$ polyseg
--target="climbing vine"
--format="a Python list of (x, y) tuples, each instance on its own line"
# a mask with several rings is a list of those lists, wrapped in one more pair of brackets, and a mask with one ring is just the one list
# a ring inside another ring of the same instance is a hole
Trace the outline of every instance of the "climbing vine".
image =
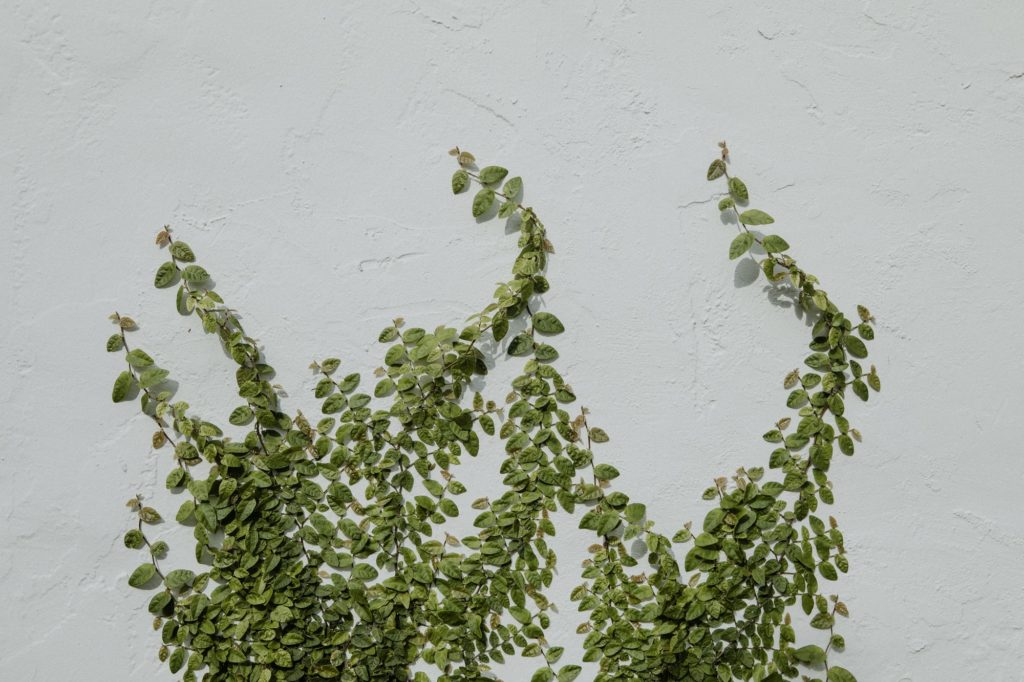
[[(758, 231), (775, 221), (764, 211), (748, 207), (748, 188), (729, 169), (725, 143), (706, 176), (726, 183), (719, 208), (738, 227), (728, 257), (758, 257), (763, 274), (815, 317), (805, 369), (784, 376), (788, 413), (762, 436), (772, 448), (765, 462), (718, 479), (703, 494), (712, 507), (701, 522), (668, 535), (656, 531), (643, 503), (615, 487), (618, 470), (594, 456), (610, 438), (591, 418), (557, 368), (562, 321), (538, 302), (550, 285), (545, 273), (552, 245), (535, 210), (521, 203), (523, 181), (497, 166), (478, 167), (472, 154), (456, 149), (452, 191), (472, 194), (471, 214), (480, 221), (497, 217), (517, 225), (520, 237), (510, 279), (498, 286), (490, 303), (460, 327), (418, 328), (396, 319), (379, 333), (382, 361), (372, 379), (342, 370), (339, 358), (316, 360), (318, 418), (285, 409), (271, 368), (188, 245), (164, 227), (155, 240), (168, 256), (155, 272), (155, 286), (176, 292), (176, 307), (216, 337), (235, 365), (238, 403), (218, 415), (199, 415), (172, 394), (169, 371), (129, 339), (138, 324), (117, 312), (106, 350), (123, 356), (124, 367), (113, 384), (114, 403), (137, 399), (154, 426), (151, 446), (174, 460), (165, 486), (181, 500), (173, 518), (192, 530), (199, 571), (165, 568), (170, 548), (156, 534), (162, 515), (139, 494), (128, 502), (136, 518), (123, 543), (143, 555), (127, 583), (152, 593), (148, 607), (162, 641), (157, 654), (180, 679), (243, 682), (302, 680), (453, 682), (494, 678), (492, 669), (514, 655), (536, 660), (532, 682), (570, 682), (583, 672), (547, 635), (555, 600), (549, 593), (557, 561), (548, 541), (570, 517), (595, 537), (570, 598), (582, 615), (583, 661), (597, 664), (596, 680), (776, 681), (799, 679), (856, 682), (833, 656), (846, 645), (837, 628), (848, 607), (826, 587), (849, 569), (841, 531), (824, 509), (835, 502), (830, 469), (835, 452), (852, 456), (860, 436), (845, 414), (849, 393), (863, 401), (880, 388), (877, 372), (862, 365), (873, 330), (871, 313), (858, 305), (856, 318), (842, 314), (814, 276), (799, 267), (783, 237)], [(502, 489), (471, 500), (457, 473), (464, 458), (477, 456), (483, 439), (500, 440)], [(501, 404), (470, 389), (498, 348), (521, 364)], [(472, 513), (474, 534), (458, 537), (449, 533), (448, 519)], [(798, 646), (793, 618), (804, 618), (820, 636)], [(646, 548), (638, 560), (626, 548), (633, 540)]]

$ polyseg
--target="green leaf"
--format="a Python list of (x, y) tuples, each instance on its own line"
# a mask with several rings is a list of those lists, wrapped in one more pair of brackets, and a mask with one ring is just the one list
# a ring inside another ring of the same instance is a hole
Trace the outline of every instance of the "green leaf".
[(798, 408), (805, 404), (809, 399), (806, 391), (802, 389), (796, 389), (790, 393), (787, 399), (787, 406), (794, 409)]
[(631, 503), (625, 508), (624, 515), (627, 520), (631, 523), (638, 523), (643, 520), (646, 514), (646, 508), (644, 504), (640, 503)]
[(613, 512), (606, 512), (601, 514), (598, 523), (597, 532), (601, 535), (607, 535), (611, 533), (621, 524), (618, 515)]
[(193, 571), (186, 569), (179, 569), (171, 571), (165, 575), (164, 583), (170, 589), (175, 590), (179, 590), (185, 587), (191, 586), (195, 579), (195, 575)]
[(128, 583), (131, 587), (140, 588), (150, 581), (156, 574), (156, 567), (151, 563), (145, 563), (138, 566), (129, 577)]
[(503, 188), (503, 192), (509, 201), (513, 201), (519, 196), (522, 191), (523, 186), (523, 182), (521, 177), (516, 176), (507, 180)]
[(774, 223), (774, 219), (768, 214), (758, 209), (749, 209), (740, 214), (740, 222), (741, 222), (747, 225), (764, 225)]
[(544, 362), (551, 362), (558, 358), (558, 351), (553, 346), (543, 343), (535, 345), (535, 356), (537, 360)]
[(177, 672), (181, 669), (185, 662), (186, 650), (182, 648), (177, 648), (171, 655), (168, 662), (170, 671), (172, 674)]
[(725, 211), (734, 207), (735, 203), (734, 199), (730, 196), (721, 199), (718, 204), (718, 209), (721, 211)]
[(454, 173), (451, 179), (451, 186), (454, 194), (458, 194), (464, 191), (469, 187), (470, 181), (468, 173), (464, 170), (460, 169)]
[(790, 248), (789, 244), (781, 237), (777, 235), (767, 235), (762, 240), (762, 246), (768, 253), (780, 253)]
[[(705, 517), (705, 521), (703, 521), (703, 528), (707, 532), (714, 532), (722, 523), (725, 519), (725, 512), (721, 509), (712, 509)], [(710, 488), (714, 497), (715, 494), (715, 489), (714, 487)]]
[(557, 677), (558, 682), (571, 682), (577, 678), (583, 669), (578, 665), (566, 665), (559, 670)]
[(677, 543), (683, 543), (687, 542), (692, 539), (693, 535), (691, 529), (683, 528), (678, 531), (674, 534), (672, 538), (672, 542)]
[(508, 318), (503, 314), (499, 314), (493, 320), (491, 329), (494, 340), (497, 342), (501, 341), (507, 333), (509, 328)]
[(232, 425), (241, 426), (248, 424), (252, 419), (254, 415), (253, 410), (247, 406), (239, 406), (232, 411), (229, 417), (229, 421)]
[(170, 247), (170, 254), (176, 259), (181, 261), (190, 263), (195, 261), (195, 256), (192, 250), (187, 243), (180, 241), (175, 241)]
[(797, 661), (807, 664), (819, 664), (824, 662), (826, 658), (826, 653), (820, 646), (812, 645), (808, 645), (795, 650), (793, 653)]
[(539, 332), (546, 335), (555, 335), (565, 331), (564, 326), (556, 316), (547, 312), (539, 312), (534, 314), (532, 319), (534, 328)]
[(145, 544), (145, 538), (141, 531), (137, 529), (131, 529), (124, 535), (124, 546), (130, 549), (141, 549)]
[(338, 413), (345, 409), (348, 405), (348, 398), (342, 393), (337, 393), (328, 397), (322, 404), (322, 410), (323, 414), (333, 414)]
[(527, 609), (515, 606), (510, 606), (508, 610), (511, 615), (519, 622), (525, 625), (531, 622), (531, 614)]
[[(385, 355), (385, 363), (389, 366), (398, 366), (402, 365), (406, 357), (406, 351), (404, 346), (400, 344), (396, 344), (388, 349)], [(341, 390), (345, 390), (343, 387)]]
[(707, 172), (707, 180), (712, 181), (724, 175), (726, 171), (726, 165), (722, 159), (715, 159), (710, 165)]
[(811, 619), (810, 624), (813, 628), (826, 630), (831, 628), (834, 624), (834, 619), (830, 614), (824, 613), (819, 613)]
[(867, 348), (863, 341), (857, 337), (847, 334), (844, 338), (844, 345), (850, 354), (857, 358), (865, 358), (868, 354)]
[(828, 673), (828, 682), (857, 682), (853, 674), (844, 668), (837, 666), (831, 666)]
[(193, 307), (192, 300), (186, 291), (183, 285), (179, 285), (176, 294), (176, 308), (179, 314), (183, 315), (187, 315), (191, 314)]
[(186, 471), (180, 467), (176, 467), (169, 472), (165, 481), (165, 486), (169, 489), (177, 488), (183, 486), (187, 477)]
[(379, 381), (375, 387), (374, 392), (375, 397), (382, 398), (387, 396), (394, 392), (395, 388), (395, 384), (393, 380), (387, 377), (386, 377)]
[(491, 184), (498, 183), (507, 176), (508, 170), (499, 166), (486, 166), (479, 173), (479, 179), (484, 184)]
[(737, 235), (733, 240), (729, 248), (729, 256), (730, 260), (734, 260), (738, 258), (748, 251), (754, 242), (754, 236), (748, 232), (744, 231)]
[(150, 388), (164, 381), (169, 375), (169, 371), (164, 369), (155, 368), (151, 368), (142, 372), (139, 377), (139, 383), (141, 388)]
[(853, 455), (855, 450), (854, 440), (849, 435), (843, 434), (837, 440), (841, 452), (846, 455)]
[(148, 607), (149, 614), (157, 615), (162, 615), (170, 605), (173, 599), (172, 595), (166, 591), (161, 591), (155, 595), (150, 601)]
[(880, 392), (880, 377), (876, 373), (872, 372), (866, 376), (866, 380), (868, 384), (871, 388), (877, 392)]
[(492, 206), (495, 200), (495, 191), (485, 188), (477, 192), (473, 200), (472, 207), (472, 213), (473, 217), (479, 217), (485, 214)]
[(737, 177), (731, 177), (728, 182), (729, 190), (732, 197), (739, 203), (746, 203), (749, 197), (746, 185)]
[(112, 394), (112, 399), (115, 403), (124, 401), (125, 400), (133, 382), (132, 376), (129, 371), (124, 371), (119, 374), (114, 383)]
[(210, 278), (208, 272), (200, 266), (196, 265), (190, 265), (182, 270), (181, 275), (186, 282), (193, 283), (201, 283), (206, 281)]
[(133, 349), (126, 356), (127, 361), (132, 367), (139, 368), (145, 368), (154, 364), (153, 359), (143, 351), (139, 349)]
[(106, 350), (109, 352), (115, 352), (123, 349), (124, 345), (123, 338), (120, 333), (114, 333), (108, 339), (106, 345)]
[(813, 369), (820, 371), (824, 371), (828, 370), (831, 364), (827, 356), (822, 353), (814, 353), (807, 357), (805, 361), (806, 364)]
[(508, 347), (508, 351), (509, 355), (516, 357), (526, 356), (532, 353), (534, 348), (534, 343), (532, 337), (525, 333), (521, 333), (512, 339)]
[(600, 480), (612, 480), (618, 477), (620, 473), (614, 466), (607, 464), (599, 464), (594, 467), (594, 475)]
[(865, 401), (869, 400), (869, 393), (867, 385), (859, 379), (852, 382), (852, 390), (858, 397)]
[(155, 287), (160, 288), (165, 288), (173, 285), (176, 281), (178, 272), (177, 268), (173, 262), (169, 261), (160, 265), (155, 275), (154, 282)]
[(609, 438), (608, 434), (602, 429), (597, 427), (596, 427), (590, 427), (589, 430), (589, 435), (591, 440), (596, 443), (601, 443), (608, 442)]
[(187, 523), (192, 518), (195, 511), (195, 502), (190, 499), (182, 503), (175, 517), (177, 522), (183, 524)]
[(714, 547), (718, 546), (718, 538), (708, 533), (700, 533), (695, 539), (696, 546), (701, 547)]

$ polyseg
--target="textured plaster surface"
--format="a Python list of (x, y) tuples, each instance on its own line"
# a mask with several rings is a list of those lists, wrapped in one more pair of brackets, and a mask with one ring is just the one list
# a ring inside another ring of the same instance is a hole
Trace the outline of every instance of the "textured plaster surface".
[[(1024, 647), (1024, 512), (1019, 424), (1023, 412), (1020, 179), (1024, 152), (1024, 4), (1013, 2), (678, 3), (674, 2), (467, 2), (254, 3), (0, 1), (0, 271), (3, 280), (0, 484), (0, 680), (171, 680), (158, 663), (144, 595), (125, 586), (137, 558), (121, 545), (128, 496), (140, 491), (170, 516), (176, 504), (161, 489), (169, 454), (149, 450), (150, 424), (129, 405), (112, 406), (108, 396), (120, 360), (103, 352), (112, 310), (134, 315), (143, 326), (135, 337), (181, 380), (180, 398), (222, 419), (233, 404), (230, 365), (211, 338), (173, 311), (172, 295), (149, 287), (160, 256), (152, 236), (166, 222), (190, 242), (275, 364), (292, 406), (316, 414), (309, 360), (337, 354), (355, 371), (379, 365), (378, 330), (394, 315), (422, 325), (459, 321), (482, 305), (509, 268), (514, 241), (496, 222), (475, 226), (465, 197), (449, 197), (447, 148), (457, 144), (519, 173), (557, 248), (546, 305), (566, 323), (560, 366), (612, 441), (599, 451), (666, 532), (706, 512), (699, 494), (714, 476), (766, 461), (768, 450), (758, 435), (785, 412), (781, 377), (802, 359), (806, 323), (725, 253), (734, 228), (721, 224), (703, 171), (724, 136), (757, 206), (770, 211), (804, 263), (847, 308), (864, 301), (880, 320), (873, 354), (885, 384), (881, 398), (851, 411), (866, 438), (854, 459), (836, 462), (836, 513), (847, 537), (852, 569), (837, 587), (853, 611), (842, 661), (864, 682), (1017, 681)], [(579, 658), (578, 616), (566, 597), (589, 539), (562, 518), (559, 613), (551, 638)], [(497, 455), (492, 449), (468, 464), (463, 478), (478, 495), (496, 491)], [(159, 528), (185, 565), (191, 545), (171, 524)], [(500, 363), (483, 390), (501, 400), (508, 365)], [(500, 672), (505, 680), (527, 679), (521, 660)]]

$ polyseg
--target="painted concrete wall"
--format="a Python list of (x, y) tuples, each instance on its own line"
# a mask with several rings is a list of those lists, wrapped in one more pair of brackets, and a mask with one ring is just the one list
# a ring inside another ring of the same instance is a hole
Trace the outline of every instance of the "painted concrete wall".
[[(378, 365), (377, 331), (395, 314), (421, 325), (458, 321), (481, 306), (508, 267), (514, 242), (496, 223), (475, 226), (464, 197), (450, 197), (448, 148), (457, 144), (519, 173), (558, 250), (546, 303), (568, 326), (560, 366), (612, 441), (599, 455), (622, 470), (621, 487), (640, 494), (664, 530), (704, 515), (700, 492), (714, 476), (766, 461), (760, 434), (785, 412), (781, 377), (800, 362), (808, 330), (791, 309), (725, 255), (733, 231), (721, 223), (703, 172), (724, 137), (754, 197), (838, 302), (868, 304), (880, 320), (874, 355), (885, 384), (881, 398), (853, 411), (866, 443), (836, 468), (837, 514), (846, 532), (853, 571), (838, 587), (853, 612), (842, 662), (864, 682), (1018, 681), (1024, 640), (1022, 398), (1020, 181), (1024, 148), (1024, 5), (1012, 1), (823, 3), (517, 2), (216, 3), (0, 1), (0, 195), (3, 403), (0, 491), (0, 680), (163, 680), (144, 596), (124, 584), (135, 559), (119, 539), (130, 520), (123, 501), (139, 490), (172, 510), (162, 486), (169, 456), (149, 450), (149, 423), (107, 397), (119, 362), (102, 351), (113, 309), (138, 318), (138, 336), (182, 382), (180, 395), (202, 412), (221, 414), (233, 403), (229, 365), (212, 340), (174, 314), (172, 299), (149, 286), (160, 257), (152, 237), (165, 222), (191, 243), (277, 367), (291, 405), (316, 413), (308, 361), (336, 353), (354, 370)], [(588, 539), (570, 526), (559, 540), (562, 570), (557, 585), (567, 593)], [(469, 464), (463, 479), (482, 494), (494, 489), (496, 454)], [(554, 637), (578, 657), (577, 614), (564, 598)], [(189, 557), (190, 546), (165, 525), (177, 557)], [(500, 366), (486, 389), (502, 397)], [(519, 664), (502, 673), (506, 680), (525, 679)]]

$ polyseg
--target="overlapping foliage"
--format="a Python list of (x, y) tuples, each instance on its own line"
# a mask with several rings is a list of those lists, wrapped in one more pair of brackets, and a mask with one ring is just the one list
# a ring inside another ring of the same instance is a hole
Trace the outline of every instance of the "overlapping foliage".
[[(617, 469), (595, 458), (595, 447), (608, 441), (558, 370), (554, 338), (565, 330), (558, 316), (538, 309), (538, 296), (550, 289), (544, 270), (553, 248), (535, 211), (521, 203), (522, 181), (499, 166), (477, 167), (471, 153), (453, 149), (459, 168), (450, 181), (456, 195), (473, 188), (472, 215), (481, 221), (495, 216), (517, 223), (520, 237), (511, 277), (463, 327), (407, 328), (400, 319), (380, 332), (383, 362), (367, 383), (333, 357), (314, 362), (321, 416), (313, 420), (283, 406), (269, 366), (237, 315), (218, 295), (190, 247), (163, 229), (156, 239), (169, 257), (156, 271), (155, 286), (177, 290), (176, 307), (216, 336), (235, 363), (239, 404), (225, 410), (231, 435), (219, 416), (197, 415), (169, 390), (169, 372), (128, 340), (137, 323), (118, 314), (106, 349), (123, 354), (126, 365), (113, 386), (114, 402), (137, 398), (155, 425), (151, 446), (175, 461), (165, 485), (182, 500), (174, 519), (192, 529), (200, 571), (163, 568), (169, 547), (154, 532), (162, 517), (139, 496), (129, 502), (138, 522), (123, 540), (144, 557), (127, 582), (154, 593), (148, 606), (163, 640), (158, 654), (181, 679), (222, 681), (325, 680), (457, 681), (491, 679), (494, 666), (515, 655), (537, 660), (533, 682), (572, 681), (582, 673), (546, 635), (554, 598), (548, 594), (557, 561), (548, 540), (570, 518), (595, 535), (572, 597), (583, 617), (584, 661), (597, 662), (596, 680), (775, 681), (801, 678), (851, 682), (855, 677), (832, 660), (845, 645), (835, 626), (847, 607), (826, 588), (848, 569), (841, 531), (823, 509), (834, 502), (829, 472), (835, 452), (851, 456), (860, 437), (845, 415), (849, 393), (863, 400), (880, 388), (878, 374), (861, 363), (873, 336), (871, 313), (859, 306), (857, 318), (843, 315), (813, 277), (795, 262), (784, 239), (754, 231), (774, 220), (748, 204), (747, 186), (728, 171), (725, 143), (707, 178), (724, 180), (728, 191), (718, 206), (739, 228), (728, 255), (757, 257), (768, 280), (790, 290), (799, 305), (816, 317), (805, 369), (785, 376), (789, 413), (763, 435), (772, 448), (765, 466), (751, 466), (719, 479), (703, 495), (713, 506), (699, 526), (664, 535), (655, 530), (643, 504), (613, 486)], [(477, 456), (482, 439), (500, 439), (502, 488), (470, 502), (456, 471), (465, 457)], [(502, 406), (469, 389), (473, 377), (487, 373), (488, 353), (500, 348), (522, 365)], [(462, 513), (474, 513), (474, 534), (458, 538), (446, 532), (447, 520)], [(791, 619), (796, 614), (822, 633), (816, 640), (798, 647)], [(637, 540), (647, 549), (639, 561), (626, 548)]]

